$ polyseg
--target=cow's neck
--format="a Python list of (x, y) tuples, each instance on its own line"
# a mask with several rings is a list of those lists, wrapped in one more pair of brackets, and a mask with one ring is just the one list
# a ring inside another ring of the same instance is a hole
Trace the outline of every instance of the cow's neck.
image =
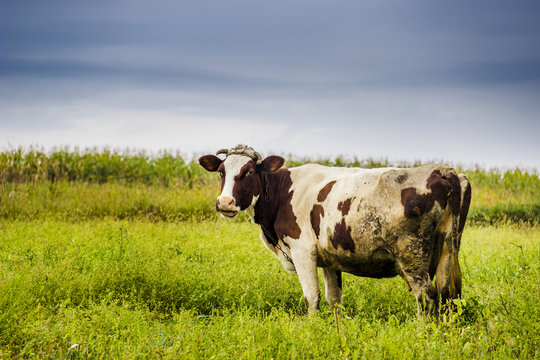
[(278, 243), (279, 239), (274, 226), (280, 209), (288, 199), (289, 190), (291, 184), (289, 171), (286, 169), (281, 169), (273, 173), (263, 172), (260, 174), (262, 187), (260, 196), (254, 207), (253, 221), (260, 226), (268, 242), (274, 246)]

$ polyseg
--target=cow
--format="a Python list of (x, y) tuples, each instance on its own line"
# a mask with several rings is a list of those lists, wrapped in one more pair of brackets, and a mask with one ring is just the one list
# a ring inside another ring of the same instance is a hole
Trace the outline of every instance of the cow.
[[(317, 267), (321, 267), (324, 278), (326, 301), (332, 306), (340, 306), (342, 297), (342, 272), (373, 278), (403, 277), (416, 298), (418, 318), (436, 312), (440, 305), (461, 296), (461, 274), (458, 258), (461, 239), (471, 199), (471, 186), (465, 175), (459, 174), (447, 165), (427, 165), (411, 168), (342, 168), (308, 164), (288, 169), (283, 167), (284, 158), (274, 155), (264, 158), (247, 145), (239, 145), (233, 148), (220, 150), (214, 155), (206, 155), (199, 158), (200, 165), (208, 171), (221, 174), (221, 192), (216, 201), (216, 208), (223, 217), (231, 218), (244, 210), (253, 222), (260, 226), (260, 237), (266, 247), (274, 253), (288, 272), (297, 273), (309, 314), (317, 311), (320, 299)], [(225, 159), (218, 158), (219, 154), (225, 154)]]

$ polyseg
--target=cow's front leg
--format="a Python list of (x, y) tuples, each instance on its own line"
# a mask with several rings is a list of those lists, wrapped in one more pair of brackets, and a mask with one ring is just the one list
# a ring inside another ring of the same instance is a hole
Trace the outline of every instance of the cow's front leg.
[(332, 309), (337, 304), (338, 308), (341, 303), (342, 295), (342, 276), (341, 271), (326, 268), (322, 268), (324, 278), (325, 288), (325, 294), (326, 300)]
[(303, 292), (306, 305), (310, 314), (314, 313), (318, 310), (320, 298), (316, 260), (316, 252), (314, 248), (312, 249), (291, 249), (291, 254)]

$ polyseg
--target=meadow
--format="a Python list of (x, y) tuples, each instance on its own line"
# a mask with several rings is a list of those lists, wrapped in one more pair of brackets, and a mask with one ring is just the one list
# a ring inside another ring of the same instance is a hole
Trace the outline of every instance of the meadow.
[[(440, 321), (418, 322), (414, 298), (401, 278), (377, 280), (344, 275), (343, 315), (338, 315), (324, 302), (318, 315), (308, 317), (297, 276), (288, 274), (258, 239), (258, 228), (243, 216), (229, 222), (218, 217), (213, 206), (218, 190), (218, 178), (177, 154), (148, 155), (143, 152), (115, 151), (104, 149), (43, 151), (32, 149), (11, 149), (0, 153), (0, 358), (96, 359), (101, 358), (212, 358), (279, 359), (310, 358), (338, 359), (417, 358), (421, 359), (474, 358), (540, 358), (540, 181), (536, 172), (516, 170), (463, 169), (473, 186), (473, 202), (460, 253), (463, 276), (463, 298), (456, 304), (457, 312), (441, 317)], [(372, 160), (314, 159), (318, 162), (338, 166), (415, 166), (420, 164), (393, 164)], [(287, 166), (296, 166), (311, 160), (288, 157)]]

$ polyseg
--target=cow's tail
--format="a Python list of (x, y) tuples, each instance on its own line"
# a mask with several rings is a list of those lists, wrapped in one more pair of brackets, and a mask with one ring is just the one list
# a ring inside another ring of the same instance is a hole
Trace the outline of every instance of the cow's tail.
[(440, 230), (444, 240), (442, 246), (439, 263), (436, 272), (436, 281), (441, 303), (443, 305), (452, 300), (461, 297), (462, 277), (458, 258), (462, 234), (468, 212), (471, 199), (471, 187), (469, 182), (465, 175), (461, 174), (458, 177), (454, 172), (449, 176), (452, 189), (444, 221), (441, 225)]

